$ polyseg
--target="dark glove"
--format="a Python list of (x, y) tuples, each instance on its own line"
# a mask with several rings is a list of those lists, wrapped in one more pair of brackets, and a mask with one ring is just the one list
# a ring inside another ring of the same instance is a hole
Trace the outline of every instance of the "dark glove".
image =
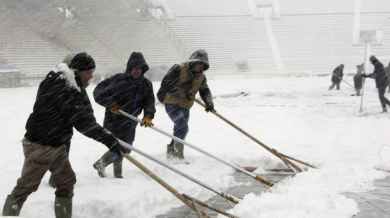
[(142, 126), (145, 126), (145, 128), (148, 127), (154, 126), (153, 122), (152, 124), (152, 119), (148, 117), (145, 117), (141, 120), (143, 121), (139, 124)]
[(214, 105), (212, 104), (207, 106), (206, 105), (205, 111), (208, 112), (216, 112), (215, 108), (214, 110)]
[(117, 141), (115, 141), (115, 143), (109, 147), (109, 150), (114, 153), (119, 154), (117, 155), (122, 156), (121, 154), (121, 150), (124, 153), (126, 153), (126, 151), (122, 145), (119, 145), (121, 144)]
[(118, 115), (121, 115), (120, 111), (119, 113), (120, 106), (115, 102), (113, 102), (109, 107), (111, 112)]

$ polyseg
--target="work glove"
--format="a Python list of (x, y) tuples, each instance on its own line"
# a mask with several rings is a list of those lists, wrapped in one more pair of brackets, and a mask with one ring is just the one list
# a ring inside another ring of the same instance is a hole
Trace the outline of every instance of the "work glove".
[(110, 151), (119, 155), (119, 156), (123, 156), (121, 154), (121, 150), (124, 153), (126, 153), (126, 151), (124, 147), (116, 140), (109, 148)]
[(154, 126), (153, 122), (152, 124), (152, 119), (148, 117), (144, 117), (142, 120), (140, 125), (143, 126), (145, 126), (145, 128), (148, 127)]
[(109, 107), (111, 112), (118, 115), (121, 115), (120, 111), (119, 113), (120, 106), (115, 102), (113, 102)]
[(215, 105), (211, 104), (207, 106), (206, 105), (205, 111), (208, 112), (216, 112), (215, 108), (214, 110), (214, 106)]

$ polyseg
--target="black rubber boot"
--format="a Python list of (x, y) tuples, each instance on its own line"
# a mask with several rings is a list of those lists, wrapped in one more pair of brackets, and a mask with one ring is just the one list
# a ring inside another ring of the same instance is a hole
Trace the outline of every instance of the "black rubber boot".
[(98, 175), (103, 178), (107, 177), (106, 176), (105, 167), (106, 167), (110, 164), (113, 163), (113, 156), (112, 152), (108, 151), (107, 151), (100, 159), (93, 164), (93, 167), (98, 171)]

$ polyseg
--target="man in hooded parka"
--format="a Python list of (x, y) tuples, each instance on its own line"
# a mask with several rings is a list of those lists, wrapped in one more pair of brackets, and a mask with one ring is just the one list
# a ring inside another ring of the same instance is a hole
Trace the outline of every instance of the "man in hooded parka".
[[(190, 109), (194, 103), (195, 95), (199, 92), (200, 96), (205, 103), (207, 112), (214, 111), (215, 113), (212, 95), (208, 86), (206, 77), (204, 71), (209, 69), (208, 53), (204, 50), (196, 50), (185, 63), (173, 65), (163, 79), (159, 90), (157, 94), (158, 100), (164, 104), (166, 112), (174, 124), (173, 135), (183, 140), (184, 141), (189, 130), (188, 124), (190, 115)], [(184, 145), (178, 141), (171, 140), (167, 147), (167, 159), (174, 164), (179, 163), (188, 163), (184, 158)]]
[[(144, 114), (141, 124), (141, 126), (149, 127), (153, 126), (152, 120), (156, 111), (155, 106), (155, 99), (153, 89), (152, 82), (143, 75), (150, 69), (141, 52), (133, 52), (128, 61), (126, 71), (115, 75), (102, 81), (98, 84), (93, 93), (95, 101), (102, 106), (106, 108), (103, 126), (113, 133), (119, 139), (127, 143), (132, 145), (135, 138), (136, 128), (138, 123), (131, 119), (120, 114), (119, 109), (137, 118), (143, 110)], [(123, 178), (122, 173), (122, 163), (123, 157), (119, 155), (107, 152), (92, 165), (97, 170), (100, 177), (106, 177), (105, 169), (109, 164), (113, 163), (114, 173), (114, 178)], [(130, 153), (130, 149), (126, 148), (127, 153)]]

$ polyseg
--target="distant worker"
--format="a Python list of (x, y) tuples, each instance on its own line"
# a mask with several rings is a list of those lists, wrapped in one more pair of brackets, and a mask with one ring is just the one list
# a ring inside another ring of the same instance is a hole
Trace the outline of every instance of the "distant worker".
[(360, 92), (362, 88), (363, 79), (364, 63), (360, 64), (362, 65), (356, 65), (357, 69), (357, 73), (355, 74), (353, 78), (354, 82), (354, 86), (356, 93), (357, 94), (352, 94), (352, 96), (360, 96)]
[(331, 80), (332, 81), (332, 85), (329, 88), (329, 90), (332, 90), (336, 85), (336, 89), (339, 90), (340, 90), (340, 84), (342, 80), (343, 76), (343, 72), (344, 66), (345, 65), (341, 64), (339, 66), (334, 69)]
[(382, 113), (387, 113), (387, 109), (386, 105), (390, 105), (390, 101), (384, 96), (386, 89), (388, 85), (388, 80), (385, 71), (384, 66), (375, 56), (371, 56), (369, 60), (374, 66), (374, 72), (368, 75), (363, 74), (364, 77), (375, 79), (376, 85), (377, 90), (378, 88), (379, 99), (383, 109)]
[(388, 85), (389, 89), (388, 87), (388, 93), (390, 93), (390, 61), (389, 64), (385, 69), (385, 71), (387, 78), (389, 84)]

